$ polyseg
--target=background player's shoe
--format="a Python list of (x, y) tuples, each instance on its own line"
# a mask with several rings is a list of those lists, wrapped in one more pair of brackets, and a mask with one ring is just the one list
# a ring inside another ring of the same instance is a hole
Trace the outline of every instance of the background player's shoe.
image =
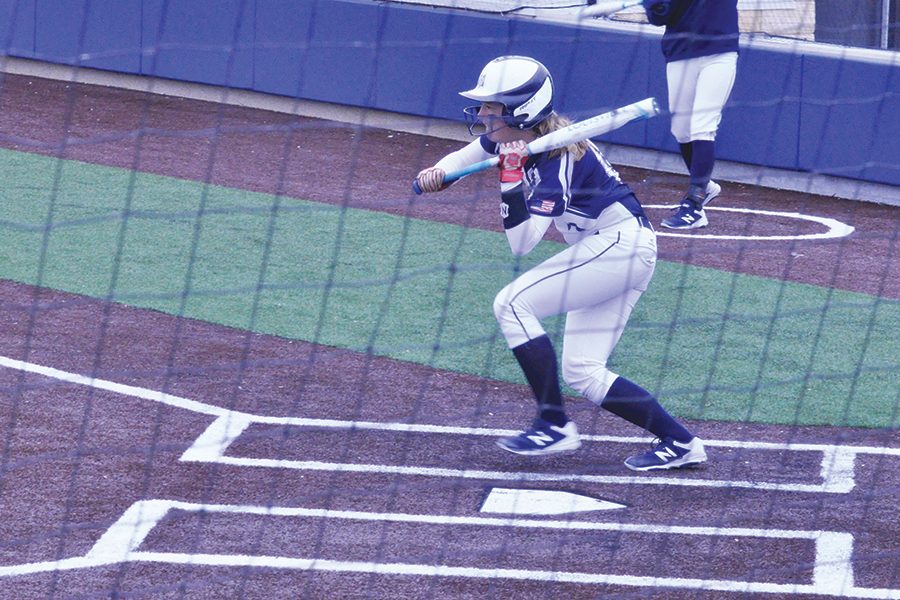
[(557, 426), (538, 418), (533, 424), (531, 428), (517, 435), (501, 439), (496, 442), (498, 446), (510, 452), (523, 455), (534, 455), (549, 454), (578, 449), (581, 444), (575, 423), (570, 420), (564, 427)]
[(710, 180), (707, 185), (706, 190), (706, 194), (702, 203), (703, 208), (711, 201), (715, 198), (720, 195), (721, 191), (721, 186), (714, 181)]
[(701, 206), (687, 198), (685, 198), (674, 214), (661, 222), (661, 226), (671, 229), (691, 229), (705, 227), (708, 223), (705, 212)]
[(694, 437), (689, 443), (685, 444), (678, 442), (671, 438), (658, 440), (653, 449), (647, 452), (635, 455), (625, 460), (625, 465), (630, 469), (637, 471), (646, 471), (658, 469), (667, 469), (678, 468), (705, 462), (707, 458), (702, 441), (699, 437)]

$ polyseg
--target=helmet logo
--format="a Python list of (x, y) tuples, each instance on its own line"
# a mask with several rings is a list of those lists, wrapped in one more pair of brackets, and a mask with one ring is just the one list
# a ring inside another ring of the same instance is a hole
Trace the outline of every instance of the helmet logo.
[(552, 100), (552, 84), (549, 77), (544, 80), (539, 90), (530, 98), (515, 109), (513, 115), (516, 117), (524, 116), (526, 122), (532, 119), (534, 115), (538, 114), (548, 106)]
[[(497, 103), (503, 105), (502, 120), (507, 126), (517, 129), (530, 129), (553, 112), (553, 84), (546, 67), (536, 60), (528, 57), (511, 55), (496, 58), (487, 64), (479, 75), (477, 84), (474, 88), (459, 93), (464, 97), (482, 104), (489, 102)], [(477, 111), (468, 106), (464, 111), (468, 115), (477, 119)]]

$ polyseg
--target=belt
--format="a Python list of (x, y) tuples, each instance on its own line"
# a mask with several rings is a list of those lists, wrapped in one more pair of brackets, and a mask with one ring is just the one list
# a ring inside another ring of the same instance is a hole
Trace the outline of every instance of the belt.
[(652, 232), (653, 228), (649, 220), (646, 216), (640, 215), (635, 215), (635, 217), (641, 226), (650, 229)]
[[(640, 215), (634, 215), (640, 226), (654, 231), (650, 221), (646, 216)], [(589, 235), (598, 235), (605, 230), (601, 229)], [(621, 221), (620, 224), (627, 222), (625, 221)]]

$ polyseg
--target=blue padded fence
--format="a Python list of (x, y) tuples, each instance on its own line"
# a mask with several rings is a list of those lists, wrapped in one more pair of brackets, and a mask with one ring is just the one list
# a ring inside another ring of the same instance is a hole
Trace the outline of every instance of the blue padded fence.
[[(0, 0), (0, 31), (6, 55), (121, 72), (233, 87), (294, 97), (432, 117), (458, 119), (464, 102), (456, 93), (471, 86), (484, 62), (498, 55), (514, 53), (535, 56), (549, 67), (557, 84), (560, 110), (577, 120), (649, 96), (666, 98), (665, 71), (657, 36), (401, 4), (345, 0)], [(862, 59), (850, 50), (810, 53), (799, 43), (785, 49), (756, 42), (742, 47), (737, 80), (718, 139), (718, 154), (722, 159), (900, 185), (900, 53), (884, 52)], [(631, 125), (604, 138), (610, 142), (675, 152), (666, 118)]]

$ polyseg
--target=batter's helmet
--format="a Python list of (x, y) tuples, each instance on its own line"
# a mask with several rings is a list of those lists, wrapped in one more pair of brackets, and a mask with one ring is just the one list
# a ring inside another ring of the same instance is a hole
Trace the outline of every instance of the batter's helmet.
[[(474, 88), (459, 93), (464, 97), (481, 102), (497, 102), (504, 105), (503, 120), (510, 127), (518, 129), (530, 129), (545, 119), (552, 112), (553, 88), (552, 79), (546, 67), (538, 61), (528, 57), (511, 55), (495, 58), (484, 67)], [(466, 107), (464, 111), (471, 123), (476, 122), (479, 106)]]

